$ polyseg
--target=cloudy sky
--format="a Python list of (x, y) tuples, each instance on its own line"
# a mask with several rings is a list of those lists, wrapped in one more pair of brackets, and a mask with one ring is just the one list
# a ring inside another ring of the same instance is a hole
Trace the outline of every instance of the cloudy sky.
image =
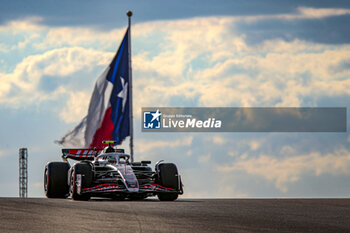
[[(0, 196), (18, 196), (18, 148), (27, 147), (29, 151), (29, 196), (43, 196), (43, 174), (45, 163), (60, 160), (60, 146), (53, 143), (79, 122), (86, 115), (88, 104), (95, 80), (109, 63), (118, 47), (127, 26), (126, 10), (133, 10), (132, 42), (135, 127), (135, 158), (156, 161), (162, 159), (178, 164), (185, 187), (185, 197), (348, 197), (350, 193), (350, 136), (345, 133), (142, 133), (140, 127), (141, 108), (154, 106), (165, 107), (349, 107), (350, 91), (350, 1), (181, 1), (93, 1), (51, 1), (1, 1), (0, 13)], [(123, 144), (128, 150), (128, 140)]]

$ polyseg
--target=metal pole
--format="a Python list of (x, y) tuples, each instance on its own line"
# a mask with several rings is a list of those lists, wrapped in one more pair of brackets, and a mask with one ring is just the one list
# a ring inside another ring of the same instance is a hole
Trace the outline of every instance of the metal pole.
[(27, 148), (20, 148), (19, 151), (19, 197), (23, 198), (27, 198), (28, 186), (28, 172), (27, 167), (28, 169), (28, 163), (27, 158), (28, 160), (28, 155)]
[(129, 66), (129, 88), (130, 86), (129, 93), (129, 98), (130, 124), (130, 148), (131, 162), (134, 162), (133, 147), (133, 113), (132, 88), (132, 74), (131, 51), (131, 21), (132, 11), (129, 11), (126, 13), (128, 17), (128, 31), (129, 29), (128, 38), (128, 46)]

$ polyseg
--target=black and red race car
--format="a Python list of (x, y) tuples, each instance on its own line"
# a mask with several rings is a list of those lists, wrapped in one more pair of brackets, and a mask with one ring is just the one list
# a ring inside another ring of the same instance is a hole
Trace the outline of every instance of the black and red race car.
[[(176, 165), (172, 163), (157, 162), (154, 171), (149, 165), (152, 161), (131, 162), (129, 154), (125, 154), (123, 149), (116, 149), (113, 145), (114, 141), (104, 141), (104, 143), (108, 143), (108, 147), (101, 149), (62, 149), (62, 154), (63, 162), (50, 162), (45, 166), (44, 183), (44, 190), (48, 198), (66, 198), (70, 196), (75, 200), (88, 200), (92, 197), (108, 197), (121, 200), (125, 198), (136, 199), (138, 200), (157, 195), (160, 201), (173, 201), (177, 199), (179, 195), (183, 194), (183, 186)], [(79, 161), (71, 166), (68, 162), (68, 159)]]

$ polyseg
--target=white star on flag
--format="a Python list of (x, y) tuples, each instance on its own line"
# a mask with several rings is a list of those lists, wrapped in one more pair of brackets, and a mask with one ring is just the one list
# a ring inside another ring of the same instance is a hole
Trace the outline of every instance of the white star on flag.
[(124, 112), (125, 106), (127, 99), (127, 89), (128, 83), (125, 84), (125, 81), (123, 77), (120, 77), (121, 81), (122, 88), (120, 92), (118, 93), (117, 97), (121, 98), (123, 99), (122, 106), (122, 112)]
[(159, 113), (159, 109), (157, 109), (156, 113), (152, 113), (153, 118), (152, 118), (151, 122), (153, 122), (156, 118), (158, 122), (159, 120), (159, 116), (161, 116), (161, 113)]

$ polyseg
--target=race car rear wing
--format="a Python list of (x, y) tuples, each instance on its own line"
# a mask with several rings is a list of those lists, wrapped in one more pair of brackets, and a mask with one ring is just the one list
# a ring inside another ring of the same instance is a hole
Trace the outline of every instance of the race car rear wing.
[(62, 149), (62, 158), (64, 159), (83, 160), (94, 160), (94, 158), (104, 149), (98, 149), (96, 148), (92, 149), (88, 149), (85, 148), (81, 149)]

